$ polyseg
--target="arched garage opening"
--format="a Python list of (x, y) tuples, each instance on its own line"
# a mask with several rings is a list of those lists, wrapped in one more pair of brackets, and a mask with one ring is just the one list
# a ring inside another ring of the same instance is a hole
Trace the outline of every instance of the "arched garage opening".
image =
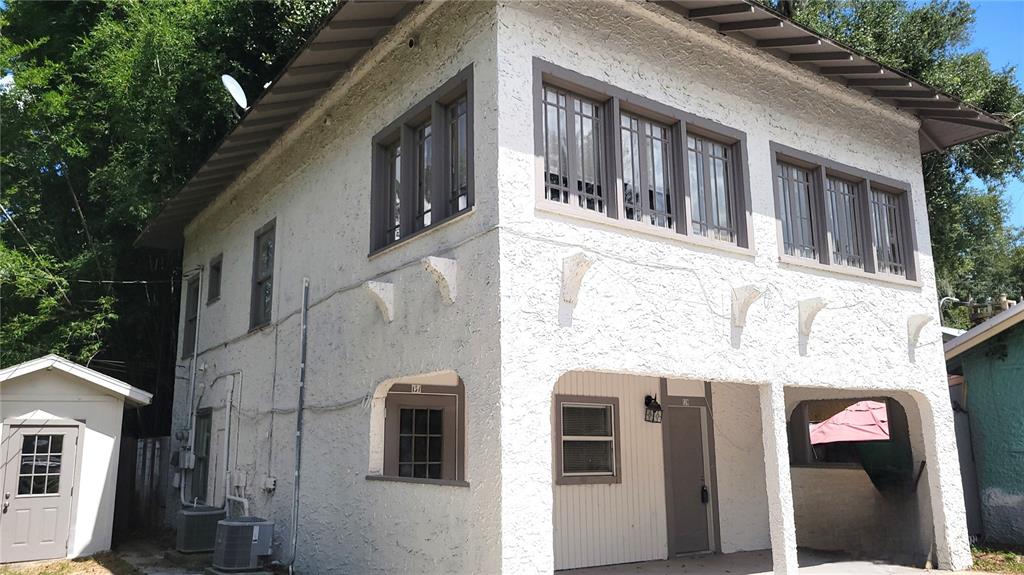
[(854, 558), (921, 566), (928, 561), (932, 546), (932, 520), (924, 462), (924, 446), (918, 410), (910, 396), (901, 397), (858, 394), (854, 392), (791, 388), (786, 390), (791, 473), (797, 541), (800, 549), (839, 552)]

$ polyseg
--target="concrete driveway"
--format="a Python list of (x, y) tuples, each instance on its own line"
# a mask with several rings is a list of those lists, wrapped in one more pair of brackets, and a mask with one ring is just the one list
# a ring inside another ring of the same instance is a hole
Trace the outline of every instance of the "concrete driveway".
[[(771, 551), (765, 550), (724, 555), (704, 555), (667, 560), (568, 570), (560, 572), (566, 575), (605, 575), (609, 574), (668, 575), (772, 575)], [(930, 570), (866, 561), (851, 560), (840, 555), (801, 550), (799, 554), (800, 573), (810, 575), (921, 575), (927, 573), (956, 574), (948, 571)]]

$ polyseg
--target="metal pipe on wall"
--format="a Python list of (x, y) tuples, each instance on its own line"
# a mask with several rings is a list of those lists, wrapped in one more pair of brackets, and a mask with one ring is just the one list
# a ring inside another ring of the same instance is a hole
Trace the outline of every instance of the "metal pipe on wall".
[(297, 539), (300, 483), (301, 473), (301, 456), (306, 370), (308, 328), (309, 277), (303, 277), (303, 283), (300, 336), (300, 362), (295, 441), (295, 460), (291, 523), (291, 549), (287, 565), (290, 575), (294, 570), (294, 564), (297, 552)]

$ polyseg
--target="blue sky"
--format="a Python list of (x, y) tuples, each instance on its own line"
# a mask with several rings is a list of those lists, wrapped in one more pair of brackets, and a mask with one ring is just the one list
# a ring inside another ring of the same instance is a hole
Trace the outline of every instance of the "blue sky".
[[(1015, 66), (1018, 84), (1024, 86), (1024, 0), (970, 0), (976, 11), (976, 20), (969, 49), (974, 50), (978, 49), (986, 51), (993, 67), (999, 69), (1005, 66)], [(1010, 204), (1011, 213), (1010, 224), (1024, 228), (1024, 182), (1013, 179), (1006, 188), (1005, 195)]]

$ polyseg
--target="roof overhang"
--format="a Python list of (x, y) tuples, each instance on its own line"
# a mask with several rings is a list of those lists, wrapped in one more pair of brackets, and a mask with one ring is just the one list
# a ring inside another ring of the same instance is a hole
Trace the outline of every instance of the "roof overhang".
[[(422, 0), (341, 1), (312, 39), (295, 56), (179, 192), (164, 205), (135, 242), (139, 246), (172, 249), (180, 248), (184, 227), (224, 191), (349, 70)], [(922, 154), (1010, 130), (1001, 121), (983, 111), (967, 105), (907, 75), (884, 66), (839, 43), (823, 37), (752, 0), (648, 0), (682, 16), (765, 51), (781, 59), (831, 79), (917, 116), (921, 120), (919, 137)]]
[(233, 182), (308, 110), (387, 33), (418, 4), (420, 0), (356, 1), (342, 0), (325, 20), (319, 30), (292, 59), (252, 105), (244, 116), (221, 141), (213, 152), (178, 193), (163, 205), (158, 215), (150, 221), (136, 242), (138, 246), (172, 249), (180, 246), (184, 227)]
[(705, 25), (720, 33), (762, 50), (780, 59), (828, 78), (838, 83), (912, 114), (920, 120), (919, 140), (922, 153), (944, 150), (952, 146), (1011, 130), (1001, 120), (984, 111), (966, 104), (911, 76), (883, 65), (847, 46), (827, 38), (752, 0), (648, 0), (688, 19)]
[(98, 387), (112, 395), (123, 398), (126, 402), (135, 406), (145, 406), (151, 403), (153, 395), (126, 383), (53, 354), (51, 354), (0, 370), (0, 385), (10, 380), (43, 370), (57, 369), (82, 381)]
[(1024, 303), (1019, 303), (999, 313), (957, 337), (945, 343), (943, 347), (945, 358), (948, 361), (979, 345), (1019, 324), (1024, 323)]

